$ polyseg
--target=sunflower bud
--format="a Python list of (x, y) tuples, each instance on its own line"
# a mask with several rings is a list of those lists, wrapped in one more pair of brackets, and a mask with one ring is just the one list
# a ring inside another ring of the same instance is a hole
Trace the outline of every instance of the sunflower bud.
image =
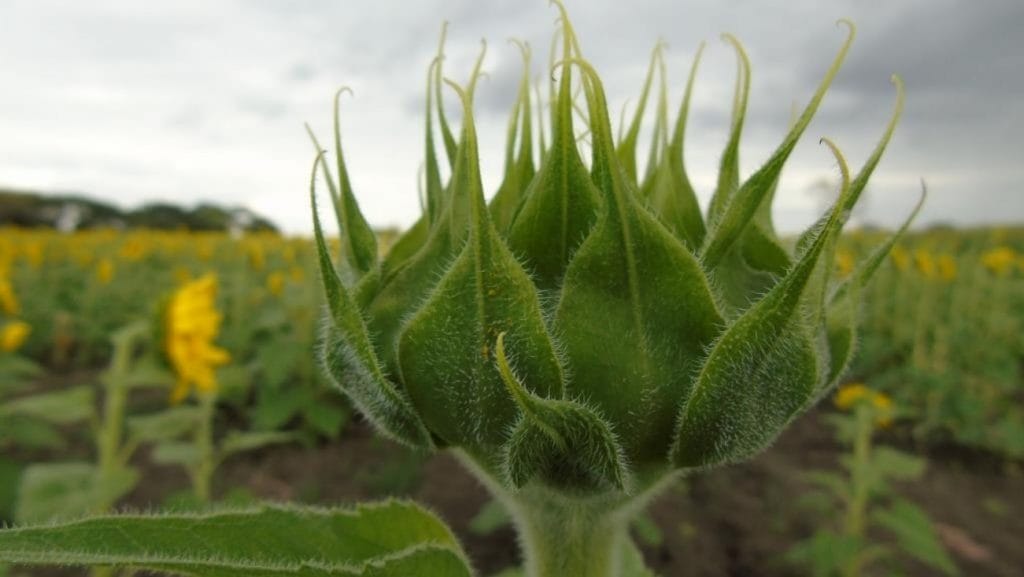
[[(824, 140), (841, 167), (842, 184), (836, 205), (790, 247), (774, 231), (770, 208), (783, 166), (814, 115), (853, 40), (853, 25), (817, 90), (776, 151), (745, 182), (740, 180), (738, 154), (746, 108), (750, 65), (739, 41), (725, 37), (738, 53), (739, 69), (731, 130), (707, 219), (701, 213), (683, 162), (685, 128), (696, 61), (673, 129), (669, 128), (661, 47), (655, 51), (637, 115), (619, 143), (613, 138), (602, 80), (582, 54), (572, 27), (563, 12), (558, 80), (551, 90), (550, 143), (541, 142), (540, 164), (533, 165), (529, 76), (525, 72), (512, 113), (504, 182), (489, 206), (482, 188), (472, 104), (483, 53), (464, 88), (442, 78), (441, 52), (428, 70), (424, 214), (381, 261), (370, 229), (359, 210), (346, 170), (335, 107), (336, 183), (318, 144), (311, 193), (319, 171), (324, 173), (342, 237), (341, 254), (331, 254), (313, 198), (316, 241), (329, 311), (322, 354), (326, 371), (382, 433), (414, 447), (458, 449), (488, 475), (513, 491), (531, 484), (579, 493), (640, 491), (671, 471), (709, 467), (750, 457), (768, 445), (796, 415), (820, 399), (838, 382), (853, 353), (856, 313), (862, 288), (885, 258), (899, 233), (841, 277), (836, 274), (836, 238), (888, 143), (902, 106), (902, 85), (896, 77), (897, 106), (878, 146), (853, 178), (836, 146)], [(645, 175), (636, 169), (636, 134), (655, 70), (663, 71), (652, 150)], [(446, 81), (464, 105), (461, 132), (455, 139), (439, 100)], [(452, 178), (443, 183), (435, 136), (435, 114)], [(589, 163), (580, 152), (581, 132), (590, 141)], [(586, 111), (586, 126), (574, 126), (576, 110)]]

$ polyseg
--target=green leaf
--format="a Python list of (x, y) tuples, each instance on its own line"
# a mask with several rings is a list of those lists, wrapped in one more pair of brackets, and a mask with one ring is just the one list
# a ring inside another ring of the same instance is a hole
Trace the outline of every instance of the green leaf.
[[(579, 155), (574, 134), (570, 67), (562, 68), (557, 104), (553, 113), (553, 141), (538, 172), (526, 191), (522, 207), (514, 219), (508, 235), (508, 245), (530, 270), (536, 286), (542, 291), (552, 291), (560, 286), (570, 259), (593, 226), (599, 207), (600, 195), (590, 178), (589, 172)], [(565, 19), (564, 25), (566, 59), (570, 56), (572, 30)]]
[(53, 425), (35, 418), (17, 415), (11, 415), (0, 418), (0, 448), (11, 446), (16, 446), (26, 449), (50, 449), (59, 450), (64, 448), (66, 444), (59, 430)]
[(895, 535), (901, 549), (918, 560), (950, 576), (959, 575), (959, 571), (936, 535), (926, 512), (908, 501), (900, 499), (895, 501), (889, 509), (874, 511), (873, 519), (876, 523), (890, 531)]
[(297, 368), (308, 359), (309, 351), (307, 345), (297, 341), (290, 341), (282, 342), (276, 339), (259, 348), (259, 364), (264, 383), (271, 388), (279, 388), (286, 384), (295, 374)]
[(0, 457), (0, 519), (9, 519), (12, 517), (16, 500), (17, 490), (24, 467), (22, 463), (4, 457)]
[(498, 336), (496, 347), (496, 361), (502, 380), (523, 415), (513, 430), (506, 446), (505, 468), (510, 481), (516, 487), (522, 487), (535, 478), (559, 489), (570, 489), (583, 492), (625, 489), (628, 481), (628, 471), (621, 448), (609, 425), (595, 411), (580, 403), (566, 400), (544, 399), (528, 391), (514, 374), (505, 352), (503, 333)]
[(42, 420), (53, 424), (66, 425), (87, 420), (95, 414), (95, 391), (93, 387), (88, 385), (82, 385), (63, 390), (29, 396), (10, 401), (0, 406), (0, 416), (26, 416)]
[(192, 442), (164, 442), (154, 446), (150, 456), (153, 462), (162, 465), (178, 465), (190, 468), (199, 462), (201, 458), (198, 450)]
[(287, 424), (292, 418), (306, 407), (314, 403), (312, 392), (308, 388), (294, 387), (283, 387), (279, 389), (259, 388), (257, 395), (257, 402), (251, 414), (255, 428), (267, 430), (279, 429)]
[(554, 329), (573, 365), (567, 396), (580, 399), (595, 407), (614, 428), (630, 461), (662, 460), (670, 447), (678, 411), (687, 396), (706, 349), (721, 330), (721, 320), (707, 278), (695, 257), (639, 202), (636, 191), (622, 173), (611, 144), (611, 132), (603, 90), (596, 72), (586, 62), (574, 60), (585, 73), (594, 143), (593, 176), (604, 200), (598, 221), (569, 264), (555, 315)]
[(15, 519), (20, 522), (40, 522), (59, 517), (67, 518), (105, 509), (131, 490), (138, 481), (138, 473), (133, 469), (120, 469), (105, 477), (90, 463), (69, 462), (37, 464), (27, 467), (22, 475), (19, 487)]
[(507, 526), (511, 524), (511, 518), (506, 508), (498, 500), (492, 499), (481, 508), (469, 523), (469, 531), (478, 535), (488, 535), (503, 527)]
[(145, 357), (133, 363), (129, 372), (123, 376), (125, 386), (132, 388), (170, 388), (175, 382), (177, 377), (155, 358)]
[(233, 364), (217, 369), (217, 381), (219, 385), (219, 398), (233, 404), (245, 405), (248, 401), (253, 379), (251, 367), (241, 364)]
[(348, 395), (356, 407), (387, 436), (414, 447), (429, 447), (433, 445), (428, 433), (402, 393), (386, 378), (382, 370), (362, 315), (348, 289), (341, 282), (331, 260), (320, 222), (315, 196), (315, 178), (318, 158), (311, 180), (310, 193), (313, 211), (316, 246), (321, 276), (330, 315), (322, 359), (327, 373), (335, 382), (336, 386)]
[(463, 99), (464, 115), (462, 143), (455, 186), (466, 193), (453, 198), (453, 202), (466, 201), (471, 218), (470, 238), (422, 307), (408, 322), (400, 337), (399, 356), (402, 379), (417, 410), (433, 433), (448, 443), (474, 451), (486, 452), (503, 443), (516, 416), (516, 407), (507, 394), (492, 359), (492, 344), (499, 333), (506, 332), (521, 353), (522, 362), (518, 367), (525, 381), (540, 395), (558, 397), (562, 394), (562, 372), (541, 314), (538, 296), (528, 276), (503, 243), (487, 213), (480, 181), (476, 139), (471, 107), (471, 94), (456, 88)]
[(879, 446), (874, 449), (871, 459), (870, 468), (872, 476), (882, 481), (889, 479), (901, 481), (912, 481), (918, 479), (924, 474), (927, 464), (925, 459), (885, 446)]
[(350, 409), (345, 405), (324, 399), (318, 399), (304, 407), (303, 415), (307, 423), (318, 433), (332, 439), (337, 438), (343, 428), (350, 418)]
[(836, 473), (825, 471), (810, 471), (805, 476), (807, 481), (822, 488), (827, 490), (833, 498), (842, 502), (846, 501), (851, 493), (850, 484), (846, 478)]
[(632, 541), (627, 541), (623, 547), (624, 551), (621, 560), (621, 568), (619, 574), (622, 577), (656, 577), (658, 576), (646, 567), (642, 553)]
[(697, 382), (681, 414), (676, 442), (672, 450), (672, 459), (679, 467), (704, 467), (746, 458), (763, 449), (809, 400), (819, 379), (818, 357), (801, 306), (810, 280), (825, 249), (842, 226), (843, 211), (849, 190), (848, 170), (838, 150), (826, 140), (839, 161), (843, 177), (842, 193), (814, 242), (790, 272), (769, 292), (736, 320), (713, 346), (697, 378)]
[(862, 540), (850, 535), (839, 535), (827, 530), (819, 530), (812, 537), (797, 544), (787, 552), (785, 558), (791, 563), (801, 565), (810, 569), (810, 575), (814, 577), (834, 577), (857, 561), (863, 545)]
[(42, 368), (37, 364), (29, 359), (13, 354), (0, 354), (0, 398), (21, 391), (31, 384), (31, 378), (42, 373)]
[(27, 564), (102, 565), (138, 568), (199, 577), (359, 576), (364, 577), (471, 577), (466, 558), (452, 533), (441, 521), (413, 503), (389, 502), (351, 509), (299, 508), (273, 505), (195, 514), (133, 515), (102, 516), (48, 526), (17, 528), (0, 531), (0, 561)]
[(660, 528), (650, 516), (647, 512), (642, 512), (635, 517), (631, 524), (631, 528), (643, 544), (652, 547), (657, 547), (662, 545), (664, 541), (664, 536)]
[(129, 417), (126, 421), (126, 427), (130, 438), (136, 442), (143, 443), (175, 439), (195, 429), (201, 418), (202, 411), (199, 407), (191, 406), (179, 406), (151, 415)]
[(299, 437), (297, 433), (289, 432), (243, 432), (231, 431), (223, 441), (220, 447), (221, 457), (226, 457), (236, 453), (250, 451), (272, 445), (288, 443), (296, 441)]

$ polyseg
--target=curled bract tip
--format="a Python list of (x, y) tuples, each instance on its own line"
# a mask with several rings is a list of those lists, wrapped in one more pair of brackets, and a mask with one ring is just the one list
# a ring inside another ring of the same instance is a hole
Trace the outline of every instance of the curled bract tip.
[(897, 91), (897, 99), (900, 106), (902, 107), (902, 104), (905, 97), (905, 86), (902, 77), (895, 73), (890, 76), (890, 81), (895, 87)]
[[(744, 62), (749, 66), (749, 60), (744, 47), (741, 41), (731, 33), (722, 33), (720, 37), (722, 41), (732, 45), (737, 51)], [(703, 41), (700, 48), (703, 49)]]
[(522, 56), (524, 60), (529, 61), (531, 54), (531, 49), (529, 43), (514, 37), (508, 38), (508, 42), (518, 47), (521, 52)]
[(836, 21), (836, 26), (845, 25), (848, 29), (848, 33), (851, 40), (856, 34), (857, 29), (855, 23), (851, 19), (847, 18), (841, 18)]
[(819, 142), (819, 144), (823, 144), (828, 147), (836, 159), (839, 166), (842, 178), (842, 190), (845, 192), (849, 185), (850, 181), (850, 173), (847, 161), (838, 146), (830, 139), (826, 137), (822, 137)]
[(338, 101), (343, 93), (348, 93), (351, 97), (355, 97), (354, 90), (350, 87), (346, 85), (339, 87), (335, 94), (335, 101)]
[(600, 77), (593, 65), (583, 58), (577, 57), (569, 57), (561, 60), (556, 63), (558, 65), (571, 65), (575, 64), (585, 74), (593, 80), (599, 81)]
[(453, 89), (457, 94), (465, 107), (468, 108), (469, 104), (468, 95), (466, 89), (465, 89), (455, 81), (447, 77), (443, 78), (443, 82)]
[[(474, 94), (477, 82), (480, 77), (486, 77), (487, 75), (481, 70), (483, 62), (487, 52), (487, 42), (485, 38), (481, 38), (481, 49), (475, 63), (467, 86), (465, 91), (470, 96), (470, 100), (472, 100), (472, 95)], [(450, 84), (452, 84), (450, 80), (446, 78), (444, 81)]]

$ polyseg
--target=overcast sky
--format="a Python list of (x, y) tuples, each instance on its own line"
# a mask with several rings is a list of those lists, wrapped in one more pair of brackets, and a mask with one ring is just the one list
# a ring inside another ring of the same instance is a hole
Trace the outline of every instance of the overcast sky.
[[(338, 85), (351, 85), (356, 97), (343, 100), (343, 134), (354, 187), (372, 224), (408, 226), (419, 213), (415, 181), (422, 158), (424, 78), (443, 20), (450, 21), (446, 74), (464, 82), (483, 37), (490, 42), (476, 104), (485, 186), (493, 193), (500, 175), (506, 118), (522, 63), (509, 36), (530, 41), (537, 74), (545, 64), (556, 12), (546, 1), (418, 0), (306, 0), (302, 1), (250, 0), (146, 2), (127, 0), (0, 0), (0, 186), (89, 194), (128, 207), (151, 201), (240, 203), (268, 216), (290, 233), (311, 230), (306, 193), (312, 150), (302, 127), (307, 121), (329, 142), (331, 98)], [(709, 43), (696, 85), (687, 140), (687, 166), (705, 204), (713, 186), (727, 126), (736, 58), (718, 35), (729, 31), (743, 40), (753, 64), (750, 104), (741, 158), (745, 175), (755, 169), (782, 139), (793, 103), (807, 100), (844, 37), (835, 19), (849, 16), (860, 30), (845, 66), (785, 172), (774, 214), (781, 229), (794, 230), (811, 222), (821, 207), (814, 183), (836, 176), (835, 163), (817, 139), (833, 137), (855, 167), (860, 165), (883, 130), (895, 97), (889, 76), (898, 72), (907, 85), (906, 112), (869, 191), (863, 219), (886, 225), (898, 223), (916, 199), (922, 177), (932, 192), (920, 220), (965, 223), (1024, 221), (1024, 33), (1024, 4), (1021, 0), (787, 1), (658, 0), (654, 1), (566, 0), (585, 55), (602, 74), (615, 122), (624, 101), (636, 102), (652, 46), (660, 36), (668, 43), (671, 109), (677, 106), (694, 51), (702, 39)]]

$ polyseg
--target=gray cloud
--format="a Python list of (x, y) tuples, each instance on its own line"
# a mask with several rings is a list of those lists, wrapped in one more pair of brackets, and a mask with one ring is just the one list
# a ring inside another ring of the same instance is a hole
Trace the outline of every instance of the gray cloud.
[[(426, 68), (435, 51), (442, 20), (450, 21), (445, 75), (463, 82), (485, 36), (488, 40), (487, 79), (481, 82), (476, 101), (485, 183), (493, 191), (501, 166), (506, 120), (522, 70), (519, 52), (505, 40), (514, 36), (532, 44), (535, 74), (546, 67), (556, 11), (545, 2), (449, 0), (364, 2), (240, 0), (212, 3), (195, 0), (166, 4), (105, 0), (69, 4), (55, 0), (6, 0), (0, 10), (0, 185), (89, 191), (127, 205), (157, 199), (191, 202), (209, 197), (246, 204), (273, 216), (290, 231), (309, 231), (308, 211), (301, 199), (311, 151), (301, 126), (307, 120), (328, 141), (331, 96), (338, 85), (352, 85), (357, 97), (343, 102), (344, 139), (353, 179), (368, 217), (377, 224), (408, 224), (417, 216), (416, 171), (422, 156), (423, 96)], [(704, 201), (709, 195), (728, 126), (735, 56), (717, 37), (728, 30), (744, 41), (753, 63), (751, 98), (741, 160), (748, 173), (767, 157), (786, 131), (792, 102), (806, 102), (843, 38), (833, 21), (847, 15), (859, 24), (859, 37), (822, 108), (786, 170), (775, 216), (785, 229), (804, 226), (814, 218), (819, 200), (807, 191), (815, 181), (836, 176), (833, 160), (817, 143), (819, 135), (833, 136), (856, 166), (865, 159), (883, 129), (895, 96), (888, 75), (898, 71), (907, 83), (905, 116), (875, 179), (865, 219), (896, 224), (916, 198), (919, 178), (927, 179), (933, 192), (921, 221), (999, 222), (1024, 217), (1020, 136), (1024, 131), (1024, 75), (1019, 74), (1024, 6), (1017, 0), (968, 3), (958, 0), (919, 0), (882, 4), (844, 0), (826, 3), (809, 0), (767, 4), (757, 2), (568, 0), (570, 11), (586, 55), (603, 74), (614, 123), (625, 101), (633, 110), (653, 44), (660, 37), (668, 43), (670, 107), (674, 115), (697, 43), (708, 41), (695, 92), (687, 143), (687, 164)], [(454, 119), (459, 117), (451, 92), (445, 94)]]

